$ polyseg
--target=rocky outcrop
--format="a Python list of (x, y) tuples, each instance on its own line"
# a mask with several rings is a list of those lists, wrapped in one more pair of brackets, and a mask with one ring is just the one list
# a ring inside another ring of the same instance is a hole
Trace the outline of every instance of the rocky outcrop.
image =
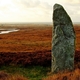
[(53, 8), (53, 29), (52, 44), (52, 72), (55, 72), (53, 73), (60, 71), (67, 70), (65, 69), (72, 70), (74, 67), (74, 60), (75, 46), (75, 34), (72, 22), (69, 16), (62, 6), (58, 4), (55, 4)]

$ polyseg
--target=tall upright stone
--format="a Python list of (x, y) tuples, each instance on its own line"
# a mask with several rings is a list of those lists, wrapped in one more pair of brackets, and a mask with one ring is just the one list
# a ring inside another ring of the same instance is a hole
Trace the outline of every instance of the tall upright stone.
[(62, 6), (58, 4), (55, 4), (53, 8), (53, 28), (52, 43), (52, 72), (55, 73), (59, 71), (70, 70), (74, 69), (74, 60), (75, 46), (75, 34), (72, 22), (69, 16)]

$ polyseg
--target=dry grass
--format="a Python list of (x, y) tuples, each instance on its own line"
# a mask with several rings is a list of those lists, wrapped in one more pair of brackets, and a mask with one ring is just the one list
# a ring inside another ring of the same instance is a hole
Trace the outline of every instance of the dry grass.
[(45, 78), (42, 80), (80, 80), (80, 69), (75, 69), (75, 70), (71, 72), (69, 71), (65, 71), (64, 73), (62, 72), (63, 73), (58, 73), (48, 77), (49, 78)]
[[(9, 34), (4, 34), (0, 35), (0, 52), (4, 52), (5, 55), (5, 52), (36, 52), (41, 51), (44, 55), (44, 51), (50, 51), (51, 49), (52, 32), (52, 27), (37, 27), (33, 26), (35, 27), (20, 28), (22, 29), (18, 32), (14, 32)], [(48, 77), (43, 79), (44, 80), (80, 80), (80, 25), (75, 25), (74, 29), (75, 27), (76, 39), (76, 46), (75, 61), (75, 70), (73, 71), (66, 71), (64, 72), (65, 73), (61, 72), (57, 74), (51, 75), (50, 74), (49, 72)], [(1, 76), (3, 76), (3, 77), (4, 78), (0, 79), (1, 80), (28, 80), (26, 79), (22, 76), (16, 75), (12, 76), (14, 75), (9, 75), (5, 73), (3, 73), (3, 75), (2, 74), (1, 72), (0, 75)]]
[(51, 43), (52, 31), (52, 27), (46, 27), (45, 29), (45, 25), (44, 27), (28, 27), (20, 29), (21, 30), (17, 32), (13, 32), (8, 34), (1, 34), (0, 37), (0, 52), (26, 52), (24, 51), (31, 52), (40, 51), (47, 50), (51, 50)]
[(21, 75), (15, 74), (16, 75), (11, 75), (5, 72), (1, 71), (0, 74), (0, 80), (27, 80), (29, 79), (25, 78)]

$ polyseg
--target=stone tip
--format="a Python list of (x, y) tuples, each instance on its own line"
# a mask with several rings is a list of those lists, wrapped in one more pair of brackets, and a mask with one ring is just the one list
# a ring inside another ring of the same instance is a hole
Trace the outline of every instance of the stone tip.
[(56, 3), (53, 7), (55, 11), (55, 9), (63, 8), (61, 5)]

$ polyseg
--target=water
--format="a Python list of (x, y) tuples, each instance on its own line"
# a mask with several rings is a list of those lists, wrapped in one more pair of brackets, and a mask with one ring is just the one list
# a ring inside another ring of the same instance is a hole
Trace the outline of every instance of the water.
[(15, 32), (20, 30), (17, 29), (7, 30), (5, 31), (4, 29), (0, 29), (3, 31), (0, 31), (0, 34), (7, 34), (11, 32)]

